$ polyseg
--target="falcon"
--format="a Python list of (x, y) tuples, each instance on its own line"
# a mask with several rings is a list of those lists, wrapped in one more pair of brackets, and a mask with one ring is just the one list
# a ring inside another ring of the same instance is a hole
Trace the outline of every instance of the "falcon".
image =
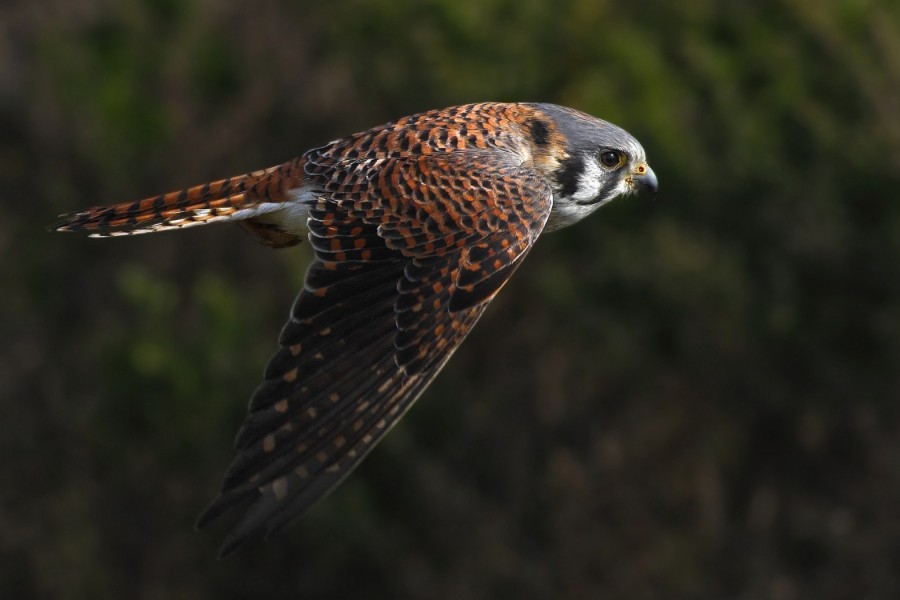
[(615, 125), (566, 107), (539, 103), (479, 103), (415, 114), (329, 143), (278, 166), (137, 201), (91, 208), (64, 217), (51, 230), (87, 232), (94, 238), (138, 234), (235, 221), (264, 244), (280, 249), (308, 239), (315, 255), (260, 385), (251, 396), (248, 413), (235, 439), (236, 456), (226, 474), (219, 494), (197, 520), (200, 528), (233, 507), (244, 507), (243, 516), (227, 535), (219, 555), (228, 555), (253, 536), (277, 532), (299, 517), (340, 482), (390, 430), (437, 375), (542, 233), (574, 224), (617, 197), (644, 189), (656, 193), (657, 180), (637, 139)]

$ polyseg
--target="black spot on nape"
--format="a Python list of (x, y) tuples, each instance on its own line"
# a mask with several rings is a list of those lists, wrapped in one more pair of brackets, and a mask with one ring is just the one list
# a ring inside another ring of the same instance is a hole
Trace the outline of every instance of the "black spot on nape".
[(583, 163), (581, 158), (573, 156), (566, 159), (561, 163), (557, 176), (557, 181), (560, 187), (561, 196), (568, 197), (574, 195), (578, 188), (578, 180), (583, 171)]
[(534, 143), (540, 146), (546, 146), (549, 142), (550, 133), (548, 125), (543, 121), (539, 119), (533, 119), (530, 123), (530, 133)]

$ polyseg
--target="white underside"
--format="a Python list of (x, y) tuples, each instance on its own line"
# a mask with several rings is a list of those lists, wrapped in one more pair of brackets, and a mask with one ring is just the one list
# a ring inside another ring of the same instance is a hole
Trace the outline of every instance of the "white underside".
[(232, 216), (241, 219), (256, 217), (259, 222), (274, 224), (284, 231), (296, 235), (305, 235), (308, 231), (309, 208), (317, 199), (316, 192), (310, 187), (293, 188), (287, 192), (289, 199), (283, 203), (264, 203), (253, 209), (247, 209), (247, 211), (256, 211), (256, 213), (243, 216), (237, 216), (246, 211), (238, 211)]

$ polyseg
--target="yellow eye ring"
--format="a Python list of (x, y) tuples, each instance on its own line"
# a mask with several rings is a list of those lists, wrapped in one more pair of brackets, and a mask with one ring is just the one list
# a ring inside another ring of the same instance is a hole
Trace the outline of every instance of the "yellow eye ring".
[(625, 156), (622, 152), (614, 150), (605, 150), (600, 153), (599, 158), (601, 164), (608, 169), (615, 169), (625, 165)]

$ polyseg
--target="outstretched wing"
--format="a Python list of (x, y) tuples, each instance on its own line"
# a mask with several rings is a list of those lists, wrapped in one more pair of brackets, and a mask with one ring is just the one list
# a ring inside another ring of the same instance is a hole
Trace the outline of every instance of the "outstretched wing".
[(311, 155), (305, 172), (323, 191), (309, 215), (310, 240), (316, 255), (280, 339), (280, 347), (266, 369), (264, 382), (252, 396), (248, 415), (235, 441), (237, 455), (226, 476), (222, 491), (197, 522), (200, 527), (234, 505), (250, 502), (248, 510), (223, 543), (223, 556), (260, 531), (268, 535), (286, 526), (342, 480), (394, 425), (437, 374), (534, 243), (549, 215), (553, 195), (547, 184), (528, 169), (512, 163), (497, 165), (497, 154), (462, 153), (331, 162), (328, 157)]

